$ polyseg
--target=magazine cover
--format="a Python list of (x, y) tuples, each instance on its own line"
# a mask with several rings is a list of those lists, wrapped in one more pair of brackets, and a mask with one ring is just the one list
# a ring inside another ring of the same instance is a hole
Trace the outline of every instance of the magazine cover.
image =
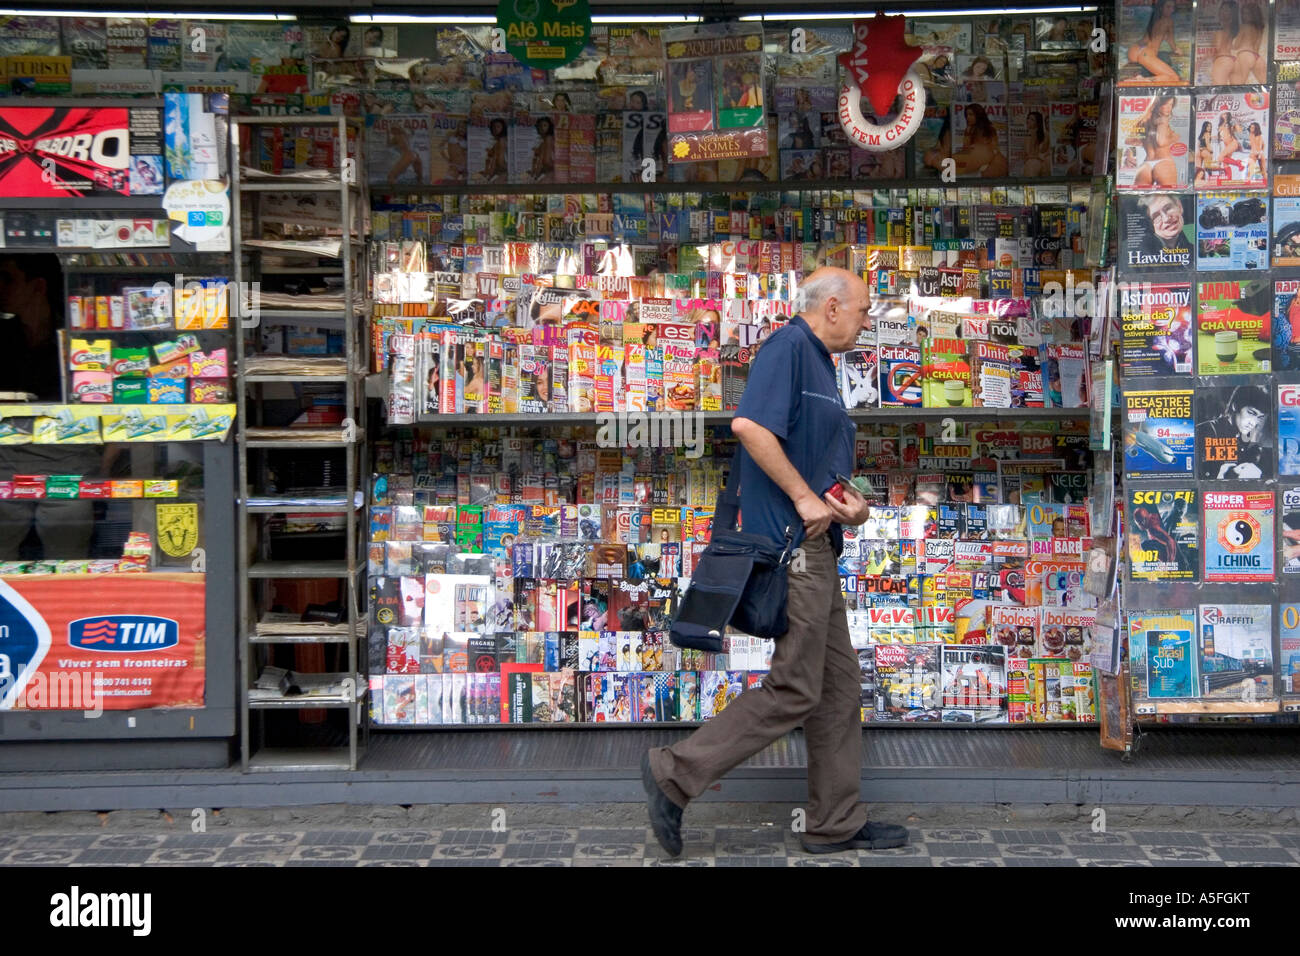
[(384, 182), (422, 184), (429, 183), (431, 142), (430, 116), (426, 114), (367, 115), (366, 146), (367, 170), (371, 182)]
[(1282, 574), (1300, 574), (1300, 488), (1293, 488), (1282, 489), (1281, 496), (1281, 506), (1280, 527), (1282, 554)]
[(921, 348), (909, 345), (881, 345), (878, 350), (880, 381), (880, 404), (885, 407), (920, 407), (923, 403)]
[(1267, 270), (1269, 266), (1269, 202), (1267, 196), (1225, 193), (1203, 193), (1196, 196), (1197, 218), (1197, 271)]
[(840, 357), (839, 370), (840, 390), (845, 409), (863, 408), (876, 408), (879, 404), (879, 372), (875, 348), (870, 349), (850, 350)]
[(1274, 498), (1273, 492), (1230, 492), (1206, 491), (1204, 495), (1205, 561), (1204, 582), (1272, 582), (1274, 578)]
[(922, 720), (938, 720), (941, 703), (941, 683), (940, 644), (885, 644), (877, 644), (875, 651), (876, 703), (875, 721)]
[(778, 114), (777, 140), (779, 149), (783, 152), (787, 150), (814, 150), (823, 145), (821, 137), (822, 124), (820, 111), (810, 110), (796, 111), (792, 110)]
[(1269, 123), (1269, 96), (1265, 90), (1195, 96), (1194, 185), (1195, 189), (1262, 188), (1268, 185)]
[(823, 170), (821, 149), (797, 150), (784, 149), (779, 151), (780, 175), (782, 180), (819, 179), (825, 178)]
[(995, 407), (1012, 408), (1013, 384), (1019, 385), (1020, 365), (1018, 357), (1013, 361), (1011, 353), (1011, 347), (982, 341), (973, 342), (972, 367), (973, 402), (976, 407)]
[(557, 137), (555, 119), (551, 114), (542, 112), (526, 113), (516, 113), (513, 119), (507, 163), (510, 182), (539, 183), (549, 183), (557, 181)]
[(908, 33), (906, 40), (911, 45), (921, 47), (926, 55), (964, 53), (972, 51), (972, 27), (969, 20), (956, 22), (931, 20), (909, 19), (906, 25)]
[(429, 574), (425, 580), (425, 627), (440, 633), (449, 632), (485, 632), (492, 587), (491, 576), (442, 574)]
[(1197, 618), (1194, 610), (1162, 610), (1147, 612), (1128, 612), (1130, 655), (1135, 679), (1142, 675), (1137, 689), (1146, 697), (1152, 699), (1194, 698), (1197, 693), (1195, 641)]
[(1038, 640), (1040, 608), (991, 604), (986, 607), (985, 631), (991, 642), (1007, 647), (1008, 658), (1025, 659), (1032, 657)]
[(1096, 620), (1095, 610), (1085, 610), (1063, 604), (1043, 608), (1040, 614), (1040, 641), (1035, 653), (1036, 657), (1067, 659), (1073, 661), (1086, 661), (1092, 657), (1092, 630)]
[(1278, 171), (1274, 176), (1272, 223), (1272, 261), (1274, 266), (1300, 266), (1300, 175)]
[(509, 178), (509, 166), (510, 120), (505, 114), (478, 114), (470, 119), (467, 131), (467, 159), (469, 183), (506, 183)]
[(1199, 375), (1250, 374), (1271, 371), (1272, 338), (1270, 328), (1272, 291), (1267, 278), (1200, 282), (1197, 287), (1197, 370)]
[(1287, 603), (1280, 606), (1280, 628), (1279, 655), (1281, 686), (1281, 694), (1292, 695), (1300, 693), (1300, 604)]
[(106, 24), (104, 18), (80, 18), (62, 17), (60, 23), (63, 55), (71, 56), (71, 69), (106, 69), (108, 65)]
[(1268, 68), (1270, 48), (1268, 24), (1269, 4), (1263, 0), (1197, 0), (1195, 20), (1195, 60), (1194, 83), (1203, 86), (1239, 85), (1268, 82)]
[(1300, 475), (1300, 384), (1280, 384), (1278, 390), (1278, 474), (1284, 476), (1293, 476)]
[(1009, 147), (1010, 174), (1032, 178), (1052, 175), (1053, 156), (1049, 110), (1042, 106), (1016, 102), (1008, 105)]
[(1275, 367), (1277, 371), (1300, 371), (1300, 279), (1275, 280), (1272, 316)]
[(1265, 700), (1275, 696), (1272, 647), (1272, 606), (1265, 604), (1209, 604), (1200, 606), (1199, 655), (1198, 665), (1201, 684), (1201, 696), (1212, 699), (1232, 699), (1246, 701)]
[(1006, 690), (1006, 649), (999, 645), (942, 645), (941, 650), (941, 690), (945, 721), (978, 722), (996, 721), (1003, 718)]
[(1200, 515), (1197, 490), (1187, 489), (1172, 491), (1140, 489), (1129, 491), (1128, 553), (1132, 579), (1155, 582), (1176, 581), (1196, 581), (1200, 571)]
[(668, 75), (669, 98), (668, 103), (668, 120), (670, 132), (700, 131), (714, 129), (713, 99), (714, 95), (714, 61), (710, 59), (676, 59), (669, 64)]
[(1094, 16), (1068, 17), (1059, 14), (1035, 18), (1035, 34), (1038, 48), (1044, 50), (1077, 50), (1087, 48), (1096, 22)]
[[(622, 176), (619, 181), (631, 183), (644, 181), (645, 173), (653, 172), (654, 182), (664, 177), (667, 157), (667, 118), (665, 113), (628, 110), (623, 112)], [(654, 159), (653, 167), (646, 163), (646, 159)]]
[(1196, 233), (1195, 204), (1192, 195), (1163, 193), (1146, 196), (1123, 195), (1119, 197), (1121, 228), (1120, 264), (1129, 272), (1182, 272), (1190, 269), (1193, 263)]
[(921, 125), (912, 142), (914, 176), (919, 177), (934, 177), (942, 172), (944, 159), (952, 155), (953, 141), (949, 105), (938, 104), (927, 101)]
[(952, 141), (955, 151), (950, 154), (956, 165), (956, 175), (960, 178), (1000, 178), (1008, 176), (1009, 164), (1007, 156), (1009, 135), (1008, 124), (1008, 106), (1004, 103), (975, 102), (952, 105)]
[(1282, 61), (1300, 61), (1300, 4), (1293, 0), (1280, 0), (1275, 5), (1274, 37), (1273, 52), (1274, 60), (1280, 65)]
[(924, 408), (969, 407), (973, 405), (971, 369), (965, 340), (954, 338), (926, 339), (923, 349), (923, 378)]
[(1271, 477), (1274, 469), (1272, 440), (1271, 403), (1265, 388), (1252, 385), (1197, 389), (1197, 438), (1198, 476), (1205, 480), (1263, 480)]
[(1300, 60), (1278, 63), (1273, 106), (1273, 152), (1276, 159), (1295, 158), (1300, 152), (1300, 140), (1296, 137), (1300, 129)]
[(1121, 374), (1124, 378), (1146, 376), (1190, 374), (1192, 367), (1192, 322), (1191, 287), (1189, 283), (1123, 283), (1118, 286), (1120, 330), (1119, 358)]
[(1193, 6), (1191, 0), (1120, 0), (1116, 27), (1120, 86), (1185, 86), (1190, 84), (1194, 43)]
[(1046, 346), (1048, 354), (1044, 379), (1050, 407), (1065, 408), (1087, 408), (1090, 403), (1088, 374), (1087, 345), (1074, 343)]
[(1195, 451), (1195, 434), (1193, 414), (1193, 391), (1189, 389), (1126, 392), (1123, 396), (1124, 480), (1136, 478), (1190, 476), (1194, 473)]
[(1092, 159), (1088, 157), (1095, 148), (1095, 127), (1085, 122), (1081, 103), (1071, 102), (1053, 102), (1050, 106), (1050, 129), (1052, 149), (1052, 175), (1063, 176), (1082, 174), (1085, 166), (1091, 169)]
[(1185, 189), (1189, 183), (1189, 159), (1190, 125), (1192, 96), (1186, 94), (1163, 92), (1154, 94), (1120, 95), (1118, 106), (1118, 140), (1119, 159), (1116, 178), (1116, 189)]

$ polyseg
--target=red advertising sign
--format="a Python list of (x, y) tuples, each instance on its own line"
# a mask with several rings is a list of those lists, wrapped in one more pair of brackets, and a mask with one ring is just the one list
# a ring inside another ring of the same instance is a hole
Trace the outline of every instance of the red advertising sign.
[(31, 197), (35, 198), (78, 197), (96, 194), (129, 194), (130, 131), (127, 108), (82, 108), (0, 107), (0, 197)]
[(131, 710), (161, 707), (204, 707), (206, 643), (205, 618), (205, 575), (192, 573), (101, 574), (97, 575), (20, 575), (0, 577), (0, 709), (57, 710)]

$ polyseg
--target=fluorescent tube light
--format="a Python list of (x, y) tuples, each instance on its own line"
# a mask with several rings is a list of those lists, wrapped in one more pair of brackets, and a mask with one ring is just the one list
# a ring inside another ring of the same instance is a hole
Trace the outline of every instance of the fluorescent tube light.
[(451, 24), (496, 24), (496, 18), (487, 16), (460, 16), (438, 15), (425, 16), (407, 15), (380, 15), (356, 14), (349, 17), (350, 21), (356, 23), (398, 24), (402, 23)]
[[(1096, 6), (1052, 7), (965, 10), (879, 11), (884, 14), (901, 15), (907, 18), (926, 18), (1003, 16), (1056, 13), (1090, 13), (1099, 10)], [(740, 21), (846, 21), (870, 17), (876, 11), (865, 11), (857, 13), (813, 14), (798, 12), (739, 16)]]
[[(357, 14), (349, 17), (349, 21), (358, 23), (395, 24), (405, 23), (452, 24), (496, 24), (496, 18), (484, 16), (457, 16), (437, 15), (421, 16), (417, 15)], [(700, 22), (701, 17), (693, 15), (649, 15), (645, 16), (593, 16), (592, 22), (598, 24), (632, 24), (637, 23), (676, 24)]]
[(152, 19), (223, 20), (278, 21), (297, 21), (297, 16), (292, 14), (220, 13), (213, 13), (196, 10), (183, 12), (151, 12), (147, 13), (135, 12), (56, 10), (32, 10), (0, 9), (0, 16), (45, 16), (75, 18)]

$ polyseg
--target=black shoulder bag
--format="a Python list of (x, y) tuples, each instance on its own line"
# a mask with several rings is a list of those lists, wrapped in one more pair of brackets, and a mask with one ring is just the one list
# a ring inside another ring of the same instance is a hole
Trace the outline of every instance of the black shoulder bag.
[[(788, 569), (795, 539), (795, 530), (787, 526), (783, 545), (779, 545), (766, 536), (735, 531), (740, 505), (739, 486), (742, 455), (748, 454), (740, 445), (733, 460), (725, 488), (721, 491), (713, 518), (710, 542), (695, 566), (689, 587), (671, 624), (670, 639), (677, 647), (713, 652), (724, 651), (723, 635), (728, 624), (746, 634), (763, 638), (778, 638), (787, 632)], [(825, 460), (817, 468), (821, 473)]]

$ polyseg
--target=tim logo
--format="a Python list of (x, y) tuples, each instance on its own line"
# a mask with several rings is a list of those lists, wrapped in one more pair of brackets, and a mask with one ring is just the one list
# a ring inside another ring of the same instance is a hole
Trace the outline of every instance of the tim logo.
[(159, 617), (128, 615), (108, 615), (76, 620), (69, 623), (68, 642), (70, 647), (90, 651), (113, 652), (143, 652), (175, 647), (179, 641), (178, 623), (173, 620)]

